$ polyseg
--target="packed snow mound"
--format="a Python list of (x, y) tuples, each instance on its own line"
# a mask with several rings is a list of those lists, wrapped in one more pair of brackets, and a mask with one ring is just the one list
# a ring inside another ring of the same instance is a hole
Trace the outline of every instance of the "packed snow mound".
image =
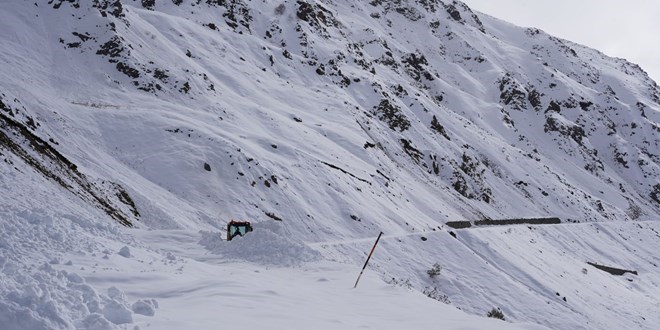
[(0, 285), (0, 321), (3, 330), (11, 330), (28, 329), (32, 330), (73, 329), (83, 330), (120, 329), (115, 325), (133, 323), (133, 313), (151, 316), (155, 315), (154, 308), (158, 307), (156, 300), (141, 300), (134, 303), (132, 309), (121, 290), (114, 288), (110, 288), (107, 295), (100, 293), (76, 273), (63, 270), (56, 270), (51, 264), (46, 263), (34, 269), (22, 267), (10, 261), (0, 260), (0, 272), (3, 276)]
[(282, 225), (274, 222), (265, 222), (256, 224), (253, 231), (248, 233), (242, 237), (238, 236), (230, 241), (225, 241), (223, 233), (213, 232), (202, 232), (202, 237), (199, 243), (213, 253), (221, 255), (228, 260), (245, 261), (267, 266), (289, 267), (294, 266), (299, 266), (308, 262), (317, 261), (321, 259), (321, 254), (308, 246), (301, 241), (292, 237), (286, 233)]
[[(65, 214), (47, 209), (49, 203), (43, 203), (44, 208), (22, 209), (8, 208), (0, 212), (0, 327), (4, 330), (26, 330), (76, 329), (83, 330), (118, 329), (117, 324), (127, 324), (132, 322), (134, 313), (145, 315), (155, 315), (138, 301), (131, 311), (131, 303), (120, 289), (114, 287), (107, 290), (106, 295), (90, 284), (78, 273), (85, 268), (72, 262), (71, 258), (82, 256), (101, 256), (106, 249), (103, 242), (111, 241), (118, 245), (130, 242), (113, 222), (98, 222), (91, 219), (101, 216), (78, 212), (74, 214)], [(154, 308), (158, 306), (156, 301), (147, 301)]]
[(43, 251), (48, 254), (42, 256), (49, 261), (57, 257), (63, 251), (82, 251), (93, 247), (80, 246), (76, 240), (77, 234), (69, 230), (71, 226), (76, 227), (86, 226), (88, 230), (99, 235), (118, 230), (106, 224), (95, 224), (72, 215), (57, 215), (43, 209), (36, 208), (31, 210), (0, 210), (0, 256), (13, 259), (21, 259), (29, 257), (24, 254), (39, 251)]

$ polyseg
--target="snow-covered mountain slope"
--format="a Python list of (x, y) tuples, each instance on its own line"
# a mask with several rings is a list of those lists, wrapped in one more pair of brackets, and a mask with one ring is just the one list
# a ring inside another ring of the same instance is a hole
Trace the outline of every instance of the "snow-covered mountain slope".
[[(26, 266), (85, 251), (68, 239), (83, 240), (96, 254), (110, 244), (146, 245), (129, 230), (116, 229), (116, 223), (156, 230), (219, 231), (229, 219), (248, 219), (264, 225), (276, 220), (288, 235), (313, 247), (327, 258), (358, 265), (378, 231), (390, 235), (372, 266), (386, 279), (410, 285), (469, 312), (482, 315), (493, 306), (501, 306), (510, 320), (534, 322), (558, 328), (653, 327), (657, 320), (657, 234), (660, 205), (659, 152), (660, 88), (636, 65), (533, 29), (524, 29), (472, 11), (459, 1), (409, 0), (264, 2), (235, 0), (113, 1), (52, 0), (39, 2), (15, 1), (0, 3), (0, 144), (3, 196), (3, 262)], [(566, 223), (555, 227), (463, 230), (453, 239), (444, 225), (446, 221), (535, 217), (557, 216)], [(639, 277), (624, 278), (582, 271), (588, 261), (638, 270)], [(432, 279), (424, 272), (436, 262), (443, 266), (445, 278)], [(57, 243), (41, 245), (24, 242), (34, 238)], [(603, 285), (621, 290), (603, 292)], [(424, 241), (409, 233), (424, 233)]]

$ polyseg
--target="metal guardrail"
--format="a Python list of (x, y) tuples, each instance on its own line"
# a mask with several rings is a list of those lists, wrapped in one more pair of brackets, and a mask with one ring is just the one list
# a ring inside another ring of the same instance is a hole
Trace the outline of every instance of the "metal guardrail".
[(480, 220), (472, 222), (468, 221), (451, 221), (446, 223), (446, 225), (452, 228), (457, 229), (462, 229), (469, 228), (473, 226), (486, 226), (509, 225), (521, 225), (525, 224), (532, 225), (538, 225), (561, 224), (561, 219), (554, 217), (548, 218), (524, 218), (518, 219), (484, 220)]

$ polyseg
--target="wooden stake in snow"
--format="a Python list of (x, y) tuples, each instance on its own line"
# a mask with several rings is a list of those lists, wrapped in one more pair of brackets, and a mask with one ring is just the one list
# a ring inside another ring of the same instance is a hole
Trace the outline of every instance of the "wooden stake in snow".
[(374, 245), (371, 250), (365, 263), (358, 277), (354, 286), (354, 288), (356, 288), (360, 278), (364, 271), (379, 241), (379, 240), (383, 234), (381, 231)]

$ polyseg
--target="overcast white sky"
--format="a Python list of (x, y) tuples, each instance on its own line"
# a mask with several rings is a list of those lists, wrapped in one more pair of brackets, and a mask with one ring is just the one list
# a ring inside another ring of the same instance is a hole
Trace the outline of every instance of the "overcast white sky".
[(660, 83), (660, 0), (468, 0), (461, 0), (473, 9), (524, 27), (537, 27), (552, 35), (597, 49), (610, 56), (624, 58), (641, 66), (656, 82)]

